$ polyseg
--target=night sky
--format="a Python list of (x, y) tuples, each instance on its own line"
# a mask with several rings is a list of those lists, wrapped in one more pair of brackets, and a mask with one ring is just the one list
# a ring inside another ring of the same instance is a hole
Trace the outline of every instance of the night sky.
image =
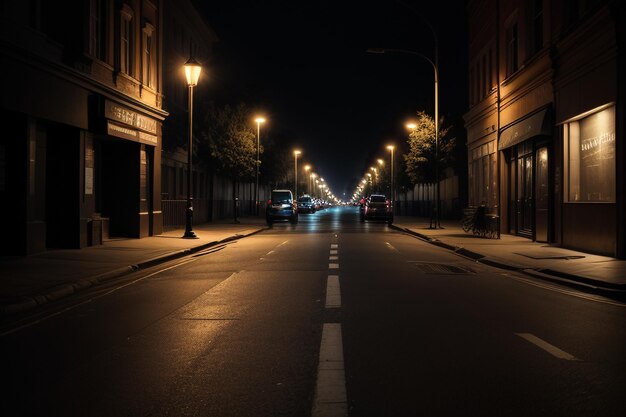
[(434, 82), (432, 66), (418, 56), (367, 54), (366, 49), (378, 47), (408, 49), (434, 58), (433, 34), (424, 23), (424, 18), (435, 28), (439, 37), (440, 115), (462, 130), (462, 115), (467, 109), (467, 55), (466, 8), (464, 0), (430, 2), (408, 1), (403, 4), (395, 1), (257, 1), (198, 2), (198, 7), (219, 38), (211, 62), (206, 65), (212, 84), (212, 92), (218, 98), (243, 101), (269, 118), (268, 133), (278, 129), (287, 134), (302, 151), (301, 163), (311, 163), (316, 171), (326, 178), (333, 192), (340, 197), (344, 191), (349, 199), (353, 179), (361, 176), (374, 159), (389, 157), (384, 145), (393, 142), (400, 146), (407, 135), (403, 124), (418, 110), (425, 110), (432, 115), (434, 104)]

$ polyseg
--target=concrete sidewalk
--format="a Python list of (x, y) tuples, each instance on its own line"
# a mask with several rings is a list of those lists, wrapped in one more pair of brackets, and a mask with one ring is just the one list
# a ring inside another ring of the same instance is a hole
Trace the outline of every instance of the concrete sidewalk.
[(265, 229), (265, 220), (263, 216), (241, 218), (239, 224), (224, 222), (209, 223), (193, 226), (198, 239), (181, 239), (184, 229), (170, 231), (161, 235), (137, 239), (118, 239), (106, 241), (103, 245), (79, 249), (49, 250), (39, 254), (22, 257), (0, 257), (0, 316), (13, 314), (24, 311), (131, 272), (199, 251), (224, 242), (253, 234)]
[(557, 247), (544, 243), (534, 242), (528, 239), (511, 235), (501, 235), (501, 239), (488, 239), (475, 236), (462, 230), (460, 221), (441, 221), (441, 229), (429, 229), (430, 219), (400, 216), (396, 216), (393, 228), (404, 231), (436, 245), (440, 246), (482, 263), (501, 268), (518, 271), (545, 279), (609, 293), (626, 294), (626, 261)]

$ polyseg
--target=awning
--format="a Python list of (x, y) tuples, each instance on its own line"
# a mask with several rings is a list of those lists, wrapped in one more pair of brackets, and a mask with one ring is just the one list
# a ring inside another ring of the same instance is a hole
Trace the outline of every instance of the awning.
[(548, 136), (552, 136), (552, 128), (549, 115), (548, 108), (546, 108), (520, 121), (505, 129), (501, 133), (498, 145), (498, 150), (503, 150), (522, 142), (530, 138), (543, 135)]

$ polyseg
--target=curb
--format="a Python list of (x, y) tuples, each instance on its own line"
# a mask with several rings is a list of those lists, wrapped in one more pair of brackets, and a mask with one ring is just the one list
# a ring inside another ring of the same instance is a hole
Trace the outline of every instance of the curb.
[(115, 269), (101, 274), (86, 278), (80, 279), (74, 282), (59, 285), (50, 288), (42, 293), (24, 297), (21, 301), (14, 303), (0, 306), (0, 317), (5, 317), (30, 310), (37, 307), (87, 289), (116, 278), (163, 263), (189, 255), (193, 254), (217, 245), (233, 241), (259, 233), (268, 227), (262, 227), (251, 232), (243, 234), (238, 233), (217, 241), (212, 241), (193, 247), (176, 251), (159, 256), (127, 266)]
[(546, 268), (529, 268), (504, 262), (466, 249), (445, 243), (437, 239), (415, 231), (408, 228), (395, 225), (390, 225), (391, 228), (417, 237), (429, 243), (452, 251), (462, 256), (483, 264), (494, 267), (507, 270), (520, 272), (530, 276), (552, 282), (573, 286), (584, 289), (589, 290), (604, 292), (612, 294), (622, 294), (626, 293), (626, 285), (609, 283), (591, 278), (575, 275)]

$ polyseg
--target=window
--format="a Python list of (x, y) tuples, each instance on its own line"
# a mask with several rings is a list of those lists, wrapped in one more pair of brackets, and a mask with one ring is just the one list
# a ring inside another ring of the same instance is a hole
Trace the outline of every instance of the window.
[(543, 0), (532, 0), (531, 18), (532, 18), (531, 24), (532, 32), (531, 34), (532, 38), (531, 43), (532, 49), (532, 53), (536, 53), (543, 48)]
[(470, 153), (470, 167), (469, 171), (470, 177), (470, 205), (475, 206), (483, 204), (489, 207), (491, 211), (495, 210), (498, 206), (497, 191), (497, 163), (496, 144), (494, 140), (488, 143), (473, 149)]
[(518, 67), (518, 36), (517, 23), (513, 23), (510, 27), (507, 28), (506, 33), (506, 75), (508, 76), (512, 74), (517, 71)]
[(153, 81), (154, 43), (153, 38), (154, 28), (151, 24), (147, 23), (146, 24), (143, 31), (143, 84), (149, 87), (152, 87), (154, 83)]
[(470, 105), (472, 105), (476, 103), (476, 99), (474, 96), (474, 78), (475, 76), (474, 67), (473, 65), (470, 69), (469, 85), (470, 89), (469, 100), (470, 98)]
[(493, 87), (493, 72), (492, 49), (489, 49), (488, 56), (488, 91), (491, 91)]
[(133, 48), (134, 44), (133, 33), (133, 18), (132, 9), (126, 5), (124, 5), (121, 12), (120, 27), (120, 72), (133, 76), (133, 64), (134, 52)]
[(106, 57), (106, 17), (105, 0), (90, 0), (89, 41), (89, 51), (90, 55), (100, 60), (104, 61)]
[(564, 155), (565, 175), (564, 200), (568, 202), (615, 202), (615, 111), (616, 107), (612, 106), (564, 125)]

